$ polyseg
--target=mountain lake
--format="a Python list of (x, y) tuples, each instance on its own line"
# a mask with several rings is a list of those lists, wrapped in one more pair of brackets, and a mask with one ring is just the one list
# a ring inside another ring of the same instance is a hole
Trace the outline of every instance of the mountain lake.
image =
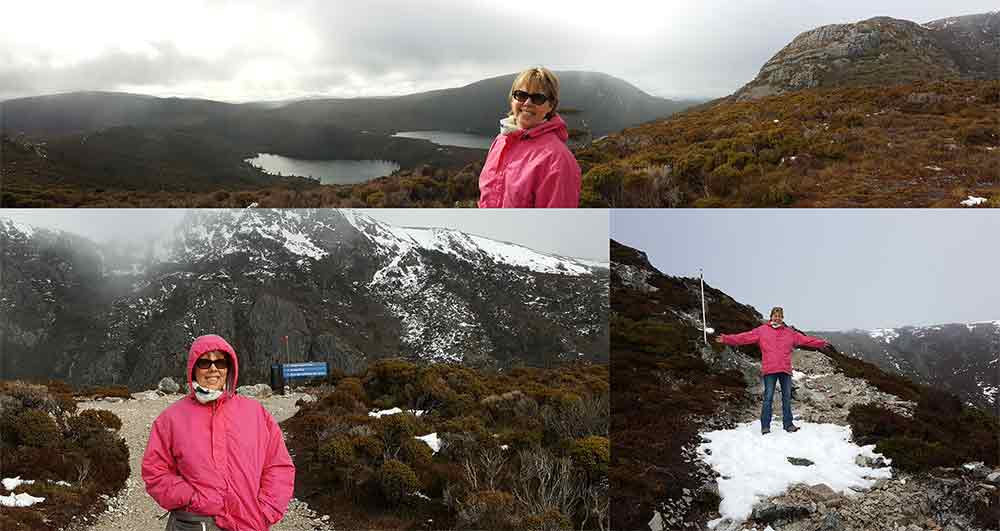
[(394, 137), (421, 139), (427, 140), (435, 144), (443, 146), (450, 146), (481, 149), (489, 149), (494, 137), (490, 137), (474, 134), (443, 131), (409, 131), (394, 133)]
[(309, 177), (318, 180), (323, 184), (354, 184), (368, 181), (375, 178), (388, 175), (400, 168), (399, 164), (393, 161), (379, 160), (311, 160), (295, 159), (273, 154), (259, 153), (257, 157), (244, 160), (270, 174), (277, 175)]

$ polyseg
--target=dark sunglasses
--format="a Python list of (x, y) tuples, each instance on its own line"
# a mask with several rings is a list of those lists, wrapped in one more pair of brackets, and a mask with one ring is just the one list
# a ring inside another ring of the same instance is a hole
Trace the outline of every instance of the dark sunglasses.
[(550, 99), (545, 94), (539, 93), (529, 93), (521, 90), (512, 91), (512, 97), (522, 104), (530, 98), (531, 102), (536, 105), (541, 105)]
[(218, 370), (227, 370), (230, 364), (228, 359), (224, 358), (215, 360), (211, 360), (206, 358), (201, 358), (196, 361), (195, 366), (200, 369), (205, 370), (209, 369), (213, 365), (213, 363)]

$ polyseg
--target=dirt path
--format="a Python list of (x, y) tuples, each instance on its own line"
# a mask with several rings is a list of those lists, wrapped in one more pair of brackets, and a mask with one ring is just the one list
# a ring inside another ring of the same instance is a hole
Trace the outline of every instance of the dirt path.
[[(129, 449), (131, 473), (123, 490), (115, 497), (108, 500), (108, 511), (72, 527), (67, 531), (153, 531), (165, 528), (166, 518), (158, 520), (165, 512), (146, 494), (141, 477), (141, 461), (153, 421), (168, 406), (181, 397), (181, 395), (160, 396), (155, 392), (136, 393), (137, 399), (114, 403), (103, 401), (79, 403), (79, 409), (106, 409), (118, 415), (122, 421), (121, 433)], [(311, 510), (305, 502), (293, 499), (283, 520), (271, 528), (271, 531), (332, 531), (321, 516)], [(286, 396), (276, 395), (260, 401), (279, 423), (293, 415), (298, 410), (294, 403), (304, 395), (293, 393)]]

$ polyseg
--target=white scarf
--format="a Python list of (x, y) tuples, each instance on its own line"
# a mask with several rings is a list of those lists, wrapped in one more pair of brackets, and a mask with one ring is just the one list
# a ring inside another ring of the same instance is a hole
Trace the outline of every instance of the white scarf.
[(223, 391), (206, 389), (195, 382), (194, 384), (195, 392), (195, 396), (198, 401), (203, 404), (206, 404), (219, 398), (223, 393)]
[(501, 120), (500, 121), (500, 134), (505, 135), (522, 130), (516, 125), (516, 116), (508, 116)]

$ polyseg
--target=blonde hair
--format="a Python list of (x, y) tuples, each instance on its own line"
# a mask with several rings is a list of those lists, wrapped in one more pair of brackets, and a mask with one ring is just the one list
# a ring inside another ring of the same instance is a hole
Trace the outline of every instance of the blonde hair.
[(777, 307), (777, 306), (772, 308), (770, 313), (770, 317), (773, 317), (776, 313), (781, 315), (782, 319), (783, 317), (783, 308), (781, 307)]
[(559, 99), (559, 81), (557, 76), (551, 71), (544, 67), (535, 67), (523, 71), (516, 76), (512, 84), (508, 98), (512, 98), (515, 90), (521, 86), (529, 86), (533, 84), (539, 85), (544, 93), (552, 104), (552, 110), (546, 115), (546, 119), (550, 118), (555, 114), (558, 107)]

